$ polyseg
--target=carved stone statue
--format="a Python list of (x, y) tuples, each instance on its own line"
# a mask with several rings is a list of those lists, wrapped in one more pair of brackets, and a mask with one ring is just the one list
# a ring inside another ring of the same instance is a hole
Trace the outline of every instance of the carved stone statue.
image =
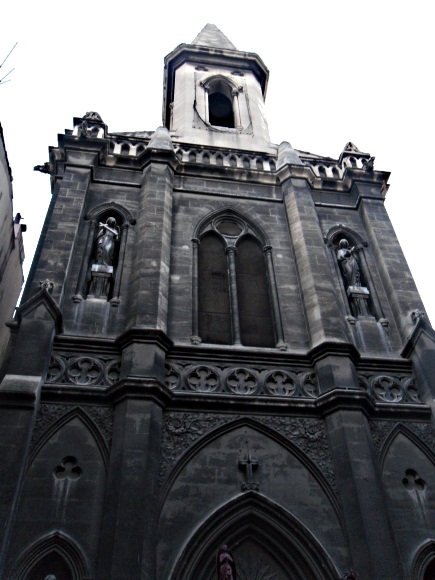
[(112, 266), (113, 264), (115, 254), (116, 242), (119, 236), (119, 228), (116, 223), (116, 219), (113, 217), (109, 217), (104, 224), (100, 222), (97, 236), (96, 259), (97, 264), (108, 266)]
[(339, 249), (337, 253), (337, 259), (347, 287), (357, 286), (361, 286), (360, 273), (359, 265), (357, 259), (354, 254), (354, 247), (350, 248), (349, 243), (347, 239), (342, 239), (339, 243)]
[(236, 569), (235, 562), (233, 556), (231, 552), (225, 544), (218, 551), (216, 560), (217, 566), (217, 580), (236, 580)]
[(94, 262), (91, 267), (91, 277), (88, 296), (98, 298), (103, 298), (107, 299), (109, 296), (114, 274), (114, 264), (116, 259), (117, 243), (119, 238), (120, 230), (114, 217), (109, 217), (105, 223), (99, 223), (99, 229), (97, 235), (94, 258)]

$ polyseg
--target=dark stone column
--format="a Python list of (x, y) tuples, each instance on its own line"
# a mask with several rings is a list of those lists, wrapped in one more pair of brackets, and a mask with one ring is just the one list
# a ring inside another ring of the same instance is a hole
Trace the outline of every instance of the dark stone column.
[(366, 417), (359, 411), (355, 410), (334, 411), (326, 419), (337, 482), (341, 499), (343, 515), (352, 567), (357, 572), (359, 580), (382, 580), (388, 578), (400, 580), (404, 576), (399, 554), (388, 515), (386, 500), (377, 466)]
[(140, 203), (136, 228), (136, 251), (134, 259), (130, 313), (130, 327), (152, 327), (166, 332), (167, 321), (172, 220), (172, 205), (174, 178), (174, 165), (177, 161), (167, 129), (159, 128), (153, 136), (147, 148), (148, 163), (144, 172)]
[[(91, 172), (88, 167), (67, 167), (59, 187), (53, 211), (48, 213), (43, 231), (45, 242), (43, 246), (38, 246), (31, 272), (23, 296), (23, 301), (28, 300), (32, 294), (38, 291), (39, 282), (48, 279), (54, 283), (53, 296), (60, 304), (65, 282), (70, 272), (71, 262), (70, 257), (78, 237), (77, 232), (84, 203), (88, 189)], [(92, 163), (94, 156), (93, 154), (83, 159), (83, 163)], [(64, 299), (71, 300), (69, 295)]]
[(8, 546), (21, 493), (35, 416), (40, 394), (41, 385), (45, 377), (54, 336), (56, 332), (62, 332), (62, 317), (57, 305), (46, 290), (41, 290), (17, 310), (15, 321), (11, 323), (12, 337), (11, 355), (4, 378), (0, 385), (0, 548), (0, 576), (7, 558)]
[(160, 459), (160, 447), (162, 412), (160, 407), (154, 402), (142, 399), (136, 400), (125, 398), (116, 405), (112, 445), (106, 493), (98, 562), (97, 580), (117, 580), (121, 578), (146, 578), (152, 580), (155, 576), (155, 545), (157, 536), (158, 486)]
[(382, 200), (370, 199), (362, 199), (360, 206), (360, 212), (370, 240), (371, 250), (375, 256), (381, 280), (373, 275), (373, 284), (382, 283), (387, 293), (392, 311), (403, 341), (408, 338), (413, 329), (413, 324), (410, 313), (415, 309), (424, 310), (418, 291), (390, 221)]
[(305, 180), (292, 178), (285, 181), (282, 186), (291, 235), (293, 243), (305, 311), (311, 339), (311, 346), (314, 347), (326, 341), (335, 341), (345, 342), (349, 341), (348, 332), (345, 326), (345, 314), (340, 310), (326, 252), (326, 247), (323, 239), (319, 222), (309, 186)]

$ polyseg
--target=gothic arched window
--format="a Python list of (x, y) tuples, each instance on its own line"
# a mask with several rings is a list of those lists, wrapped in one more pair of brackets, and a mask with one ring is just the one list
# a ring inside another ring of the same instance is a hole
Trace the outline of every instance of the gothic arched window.
[(229, 344), (249, 346), (285, 348), (273, 265), (272, 250), (261, 230), (242, 216), (232, 211), (225, 211), (208, 218), (199, 225), (193, 242), (194, 254), (193, 329), (192, 341), (216, 344)]
[(235, 128), (235, 123), (233, 105), (233, 100), (232, 89), (228, 83), (221, 79), (217, 79), (210, 83), (208, 89), (208, 98), (209, 124), (221, 127)]

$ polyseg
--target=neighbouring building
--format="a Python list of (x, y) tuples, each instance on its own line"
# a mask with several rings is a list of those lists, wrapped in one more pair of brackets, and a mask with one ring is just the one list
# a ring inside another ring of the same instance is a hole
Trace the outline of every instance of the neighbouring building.
[(300, 151), (287, 143), (271, 144), (263, 109), (269, 72), (259, 55), (239, 51), (214, 25), (207, 25), (191, 44), (181, 44), (165, 58), (163, 126), (151, 132), (110, 133), (98, 113), (88, 112), (60, 137), (44, 169), (51, 174), (52, 199), (31, 272), (11, 330), (14, 348), (0, 389), (1, 513), (2, 570), (4, 578), (40, 580), (112, 579), (207, 580), (220, 578), (249, 580), (382, 579), (430, 580), (435, 575), (435, 454), (432, 422), (435, 388), (435, 337), (384, 206), (389, 174), (374, 167), (373, 157), (349, 142), (336, 160)]
[(24, 250), (22, 232), (26, 230), (26, 226), (20, 223), (21, 217), (19, 213), (13, 216), (13, 208), (12, 173), (9, 165), (2, 127), (0, 126), (0, 378), (2, 365), (5, 361), (10, 332), (5, 324), (12, 319), (23, 282), (23, 271), (22, 266), (24, 259)]

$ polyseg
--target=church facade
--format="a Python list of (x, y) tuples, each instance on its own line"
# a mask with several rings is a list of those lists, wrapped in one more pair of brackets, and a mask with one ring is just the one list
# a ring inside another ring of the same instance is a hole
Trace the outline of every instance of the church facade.
[(152, 132), (112, 133), (95, 111), (74, 119), (73, 128), (60, 136), (44, 169), (51, 176), (52, 200), (21, 304), (11, 325), (12, 353), (0, 389), (1, 507), (2, 578), (41, 580), (113, 579), (210, 580), (218, 577), (216, 554), (231, 562), (227, 578), (267, 580), (435, 578), (435, 454), (432, 421), (435, 390), (435, 337), (384, 206), (389, 174), (375, 169), (373, 157), (349, 142), (336, 160), (296, 150), (287, 142), (271, 145), (263, 110), (269, 72), (258, 55), (239, 51), (214, 25), (207, 25), (191, 44), (182, 44), (165, 58), (163, 126)]

